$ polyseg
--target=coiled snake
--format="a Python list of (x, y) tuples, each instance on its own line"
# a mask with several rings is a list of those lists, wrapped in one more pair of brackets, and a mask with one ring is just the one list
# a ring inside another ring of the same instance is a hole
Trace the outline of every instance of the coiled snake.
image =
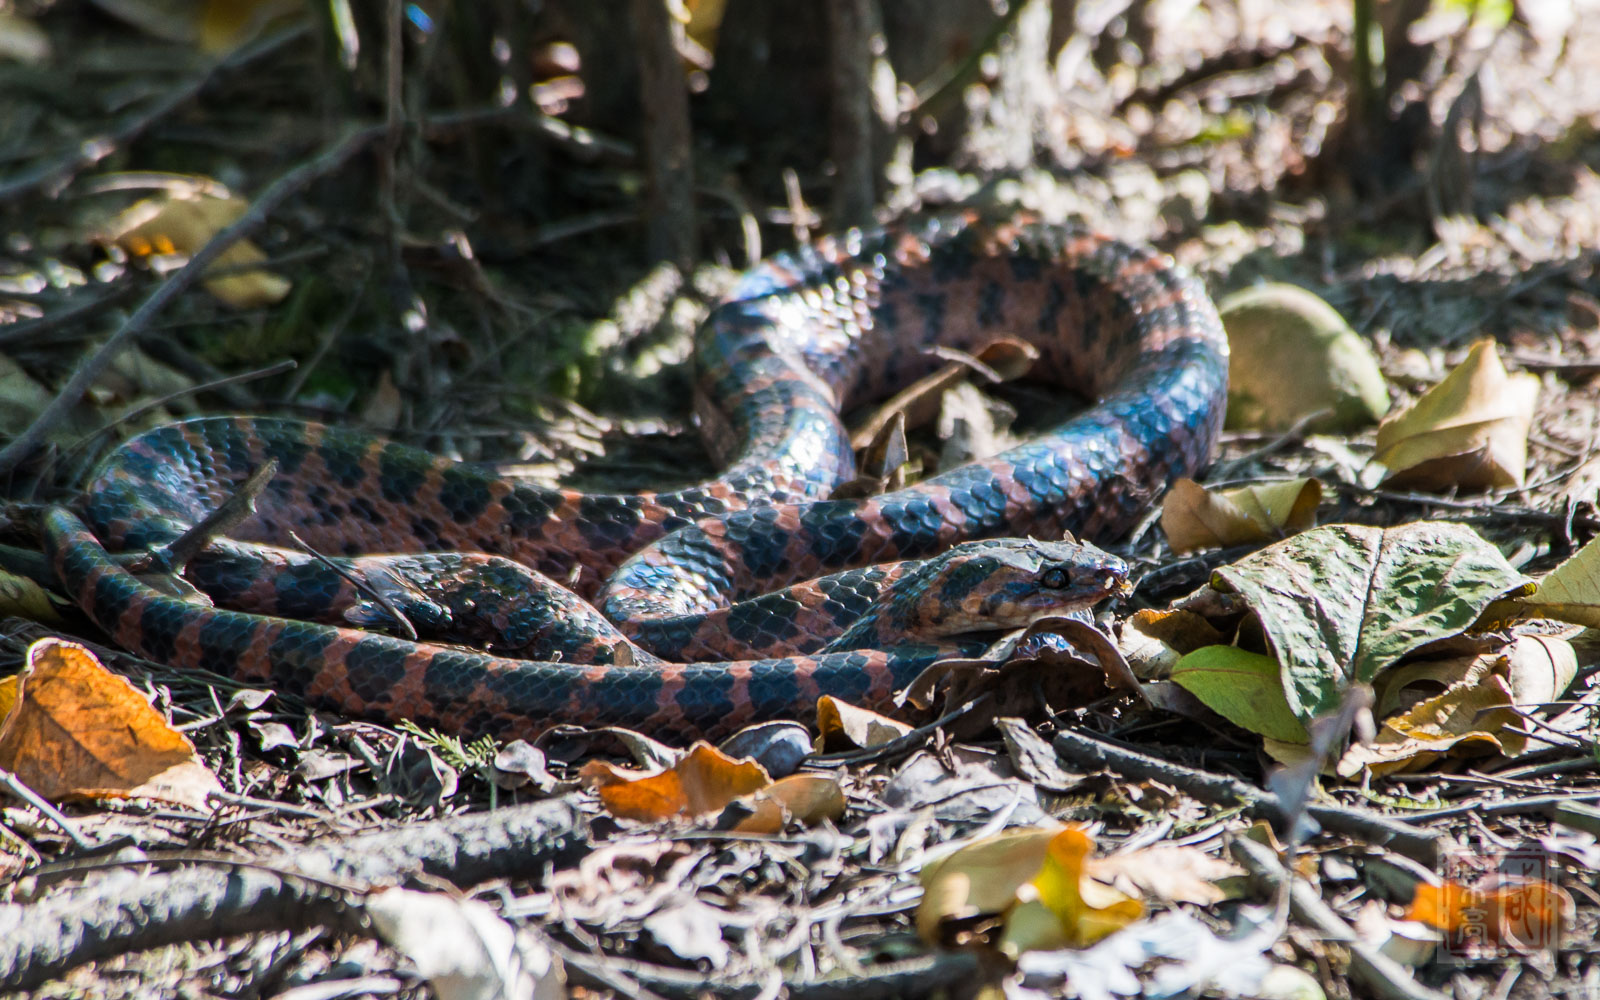
[[(663, 736), (718, 736), (752, 720), (809, 714), (822, 693), (885, 709), (896, 691), (935, 659), (974, 648), (960, 633), (989, 624), (1008, 627), (1094, 601), (1122, 585), (1122, 563), (1094, 549), (1026, 541), (971, 541), (1006, 536), (1114, 538), (1174, 480), (1204, 466), (1221, 425), (1226, 387), (1226, 339), (1202, 285), (1155, 251), (1023, 218), (992, 224), (962, 212), (875, 232), (843, 234), (753, 268), (703, 326), (695, 346), (697, 408), (726, 469), (715, 481), (671, 492), (607, 496), (533, 486), (360, 433), (275, 418), (204, 418), (156, 429), (128, 441), (110, 456), (76, 508), (46, 514), (47, 542), (65, 588), (118, 643), (156, 661), (199, 667), (300, 692), (313, 702), (353, 715), (413, 719), (449, 731), (531, 735), (557, 722), (626, 724)], [(998, 335), (1028, 339), (1041, 353), (1033, 372), (1098, 400), (1087, 411), (1003, 454), (870, 499), (824, 500), (830, 489), (853, 476), (853, 457), (840, 413), (933, 370), (935, 343), (971, 349)], [(169, 597), (123, 569), (105, 549), (162, 554), (269, 460), (277, 465), (253, 515), (190, 562), (186, 575), (235, 611)], [(486, 634), (496, 654), (347, 627), (389, 618), (335, 572), (289, 547), (291, 533), (322, 554), (446, 553), (351, 563), (353, 571), (445, 637)], [(406, 581), (412, 574), (444, 581), (425, 596)], [(540, 596), (528, 604), (500, 596), (528, 586)]]

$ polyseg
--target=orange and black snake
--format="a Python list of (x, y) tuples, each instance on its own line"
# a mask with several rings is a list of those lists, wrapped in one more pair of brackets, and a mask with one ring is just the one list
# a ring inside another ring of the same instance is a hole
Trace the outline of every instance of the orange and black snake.
[[(1115, 538), (1175, 479), (1203, 468), (1220, 429), (1226, 393), (1227, 341), (1202, 284), (1156, 251), (1021, 217), (993, 224), (963, 212), (827, 239), (749, 270), (700, 330), (694, 357), (697, 413), (726, 469), (716, 480), (672, 492), (602, 495), (536, 486), (361, 433), (277, 418), (201, 418), (131, 438), (110, 456), (76, 507), (46, 513), (47, 542), (63, 586), (116, 642), (158, 662), (200, 667), (292, 690), (337, 711), (392, 720), (406, 717), (452, 732), (530, 734), (560, 722), (625, 724), (664, 736), (718, 736), (752, 720), (808, 715), (822, 693), (885, 709), (896, 691), (937, 658), (975, 649), (967, 630), (1013, 626), (1094, 601), (1123, 586), (1125, 566), (1099, 550), (998, 536)], [(1026, 339), (1040, 351), (1033, 373), (1097, 400), (1087, 411), (1007, 452), (868, 499), (824, 499), (855, 467), (842, 413), (938, 368), (935, 344), (974, 350), (998, 336)], [(150, 569), (163, 570), (169, 546), (270, 461), (277, 463), (252, 515), (183, 566), (188, 578), (234, 611), (168, 596), (127, 571), (106, 551), (151, 552)], [(416, 641), (349, 626), (395, 623), (395, 612), (448, 641)], [(355, 557), (345, 569), (367, 581), (361, 586), (290, 545), (291, 536), (318, 553)], [(492, 646), (493, 654), (452, 644), (462, 635)], [(412, 575), (443, 581), (425, 594), (408, 580)], [(390, 612), (363, 595), (391, 594)], [(361, 553), (417, 553), (368, 561)]]

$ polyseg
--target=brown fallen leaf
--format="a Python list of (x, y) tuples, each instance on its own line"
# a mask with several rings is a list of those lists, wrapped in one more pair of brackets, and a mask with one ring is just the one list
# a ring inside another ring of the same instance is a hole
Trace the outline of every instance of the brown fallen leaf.
[(905, 735), (913, 728), (904, 723), (826, 695), (818, 699), (816, 750), (822, 753), (876, 747)]
[(1507, 374), (1492, 339), (1476, 342), (1465, 360), (1411, 406), (1386, 418), (1379, 426), (1374, 461), (1390, 470), (1384, 482), (1399, 487), (1432, 490), (1520, 487), (1524, 482), (1527, 442), (1540, 380), (1529, 372)]
[(1314, 479), (1302, 478), (1284, 482), (1253, 485), (1222, 491), (1207, 490), (1191, 479), (1183, 478), (1176, 482), (1163, 500), (1161, 525), (1175, 553), (1183, 553), (1202, 548), (1227, 546), (1279, 539), (1314, 526), (1316, 510), (1322, 497), (1321, 483)]
[[(143, 200), (128, 208), (106, 227), (105, 237), (136, 257), (192, 256), (222, 229), (239, 219), (249, 207), (244, 199), (200, 194), (193, 197), (177, 197)], [(279, 302), (289, 293), (291, 282), (266, 270), (245, 270), (204, 280), (206, 290), (232, 308), (255, 308)], [(235, 268), (267, 259), (265, 253), (249, 240), (241, 240), (221, 253), (212, 269)]]
[(826, 775), (812, 774), (795, 774), (776, 781), (769, 786), (739, 800), (750, 805), (751, 813), (732, 827), (736, 832), (777, 834), (791, 822), (804, 826), (813, 826), (825, 820), (836, 820), (844, 814), (848, 804), (838, 780)]
[(200, 761), (192, 743), (175, 728), (128, 681), (106, 669), (85, 646), (48, 637), (31, 644), (27, 654), (27, 666), (21, 674), (0, 681), (0, 766), (17, 774), (21, 780), (47, 799), (146, 798), (171, 802), (209, 812), (208, 796), (223, 789), (215, 775)]

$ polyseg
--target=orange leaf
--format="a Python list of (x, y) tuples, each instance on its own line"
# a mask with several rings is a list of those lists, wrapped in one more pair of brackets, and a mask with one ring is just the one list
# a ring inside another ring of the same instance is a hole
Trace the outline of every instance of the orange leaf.
[(1558, 886), (1540, 879), (1506, 880), (1473, 888), (1449, 881), (1439, 886), (1420, 884), (1404, 918), (1421, 922), (1452, 935), (1466, 937), (1484, 945), (1524, 952), (1552, 946), (1563, 921), (1573, 910), (1573, 902), (1569, 894)]
[(586, 765), (581, 772), (582, 779), (597, 790), (602, 803), (614, 816), (646, 822), (658, 821), (678, 816), (696, 816), (720, 810), (736, 799), (769, 786), (772, 782), (766, 771), (753, 760), (735, 760), (703, 741), (694, 745), (671, 769), (643, 776), (597, 761)]
[(5, 716), (0, 728), (0, 766), (15, 772), (22, 781), (50, 800), (106, 797), (159, 799), (208, 810), (207, 796), (222, 789), (215, 775), (199, 760), (193, 744), (170, 724), (127, 680), (109, 671), (84, 646), (48, 637), (29, 647), (25, 672), (0, 682), (0, 710)]

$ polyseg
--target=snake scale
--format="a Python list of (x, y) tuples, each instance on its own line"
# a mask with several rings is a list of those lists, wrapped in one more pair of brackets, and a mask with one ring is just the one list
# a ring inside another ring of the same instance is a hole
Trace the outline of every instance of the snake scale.
[[(671, 492), (605, 495), (536, 486), (354, 431), (276, 418), (200, 418), (139, 434), (111, 454), (74, 509), (54, 508), (45, 517), (47, 544), (66, 592), (118, 643), (158, 662), (203, 668), (301, 693), (313, 703), (355, 716), (414, 720), (451, 732), (533, 735), (556, 723), (623, 724), (666, 737), (719, 736), (753, 720), (809, 716), (822, 693), (881, 709), (926, 665), (977, 648), (958, 632), (985, 624), (1011, 626), (1091, 602), (1122, 586), (1125, 566), (1096, 549), (1026, 541), (973, 541), (1008, 536), (1112, 538), (1126, 530), (1174, 479), (1202, 469), (1219, 432), (1226, 393), (1227, 353), (1222, 327), (1201, 283), (1154, 250), (1020, 216), (992, 223), (966, 211), (830, 238), (751, 268), (699, 331), (693, 359), (697, 416), (725, 470), (713, 481)], [(936, 345), (975, 350), (999, 336), (1026, 339), (1040, 351), (1033, 373), (1097, 401), (1084, 412), (1007, 452), (868, 499), (826, 500), (855, 470), (843, 413), (937, 369)], [(107, 551), (151, 552), (157, 570), (168, 547), (270, 461), (277, 465), (252, 514), (188, 563), (186, 576), (235, 611), (195, 603), (156, 590)], [(316, 552), (353, 558), (354, 573), (398, 596), (409, 615), (492, 619), (496, 653), (348, 627), (385, 620), (345, 578), (291, 546), (291, 535)], [(476, 566), (459, 597), (416, 597), (406, 574), (443, 574), (463, 558)], [(484, 596), (525, 586), (541, 594), (531, 609)], [(361, 553), (419, 553), (366, 563)], [(526, 641), (535, 658), (508, 650)]]

